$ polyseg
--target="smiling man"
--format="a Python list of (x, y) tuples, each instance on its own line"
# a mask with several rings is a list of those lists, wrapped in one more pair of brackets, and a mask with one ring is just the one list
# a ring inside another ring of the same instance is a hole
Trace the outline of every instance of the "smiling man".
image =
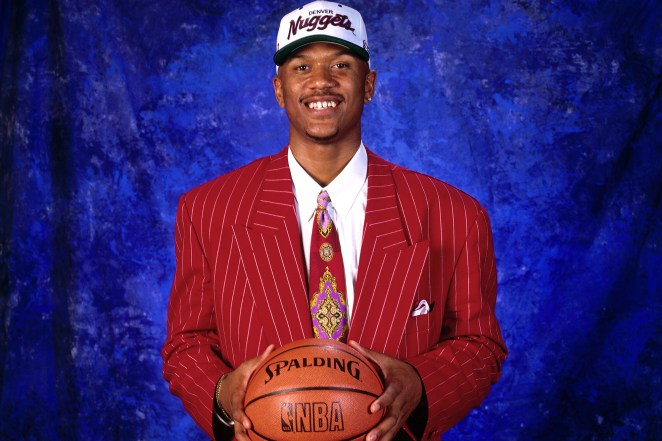
[(390, 164), (362, 145), (361, 114), (374, 95), (377, 73), (370, 69), (367, 33), (360, 13), (337, 3), (317, 1), (292, 11), (281, 20), (274, 60), (279, 69), (273, 83), (276, 100), (289, 118), (289, 144), (282, 152), (258, 160), (190, 191), (180, 198), (175, 235), (177, 267), (170, 298), (167, 339), (163, 348), (164, 376), (198, 424), (216, 439), (246, 440), (251, 423), (242, 408), (247, 381), (256, 365), (276, 347), (302, 338), (329, 338), (353, 345), (379, 366), (385, 381), (385, 392), (371, 404), (371, 412), (386, 409), (385, 417), (365, 438), (369, 440), (436, 439), (481, 402), (499, 377), (506, 351), (495, 314), (497, 280), (490, 225), (486, 211), (475, 199), (439, 180)]

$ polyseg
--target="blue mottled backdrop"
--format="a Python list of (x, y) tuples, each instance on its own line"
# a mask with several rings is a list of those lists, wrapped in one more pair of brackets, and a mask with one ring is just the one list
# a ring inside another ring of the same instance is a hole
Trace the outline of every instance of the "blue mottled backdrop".
[[(364, 13), (378, 77), (377, 95), (364, 114), (364, 142), (390, 161), (436, 176), (471, 193), (485, 204), (492, 216), (500, 279), (498, 313), (511, 354), (501, 378), (484, 404), (443, 438), (452, 440), (653, 440), (662, 438), (662, 288), (661, 229), (662, 161), (662, 6), (659, 1), (561, 0), (372, 1), (349, 2)], [(0, 1), (0, 219), (0, 440), (204, 440), (161, 377), (160, 348), (164, 339), (167, 302), (174, 267), (173, 224), (178, 196), (189, 188), (262, 155), (278, 151), (287, 143), (287, 119), (273, 98), (271, 59), (279, 17), (297, 5), (290, 2), (228, 2), (209, 0), (114, 1), (58, 0)]]

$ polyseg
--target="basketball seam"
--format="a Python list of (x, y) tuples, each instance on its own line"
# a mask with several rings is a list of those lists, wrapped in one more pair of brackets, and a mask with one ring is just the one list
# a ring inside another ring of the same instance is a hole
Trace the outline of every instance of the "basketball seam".
[(376, 398), (380, 396), (376, 394), (368, 391), (359, 389), (342, 387), (334, 386), (316, 386), (310, 387), (290, 388), (284, 390), (276, 391), (253, 398), (252, 400), (245, 404), (245, 410), (253, 403), (257, 401), (267, 397), (291, 393), (301, 392), (306, 391), (328, 391), (328, 390), (344, 392), (353, 392), (361, 394), (370, 396)]

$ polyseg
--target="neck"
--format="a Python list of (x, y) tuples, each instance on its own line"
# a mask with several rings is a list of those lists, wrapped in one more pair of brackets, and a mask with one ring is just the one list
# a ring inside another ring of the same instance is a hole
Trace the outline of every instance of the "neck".
[(294, 157), (302, 167), (320, 186), (324, 187), (331, 183), (342, 171), (351, 160), (357, 151), (360, 145), (360, 140), (353, 145), (349, 145), (301, 144), (290, 144), (290, 148)]

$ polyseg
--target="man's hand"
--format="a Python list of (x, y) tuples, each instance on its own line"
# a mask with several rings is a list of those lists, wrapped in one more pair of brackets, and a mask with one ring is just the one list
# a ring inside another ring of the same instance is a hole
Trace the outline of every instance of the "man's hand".
[(419, 376), (414, 367), (402, 361), (374, 351), (363, 348), (355, 340), (348, 343), (360, 352), (367, 358), (375, 363), (380, 368), (385, 380), (385, 389), (383, 394), (371, 404), (370, 410), (372, 414), (382, 409), (386, 409), (385, 415), (381, 422), (366, 435), (366, 441), (387, 441), (392, 440), (419, 403), (423, 392), (423, 387)]
[(240, 365), (233, 371), (227, 374), (222, 384), (220, 401), (223, 408), (235, 421), (234, 427), (235, 435), (237, 441), (250, 441), (246, 432), (252, 427), (250, 420), (244, 411), (244, 399), (247, 387), (248, 381), (255, 368), (272, 352), (275, 346), (270, 344), (262, 354), (255, 358), (246, 361)]

